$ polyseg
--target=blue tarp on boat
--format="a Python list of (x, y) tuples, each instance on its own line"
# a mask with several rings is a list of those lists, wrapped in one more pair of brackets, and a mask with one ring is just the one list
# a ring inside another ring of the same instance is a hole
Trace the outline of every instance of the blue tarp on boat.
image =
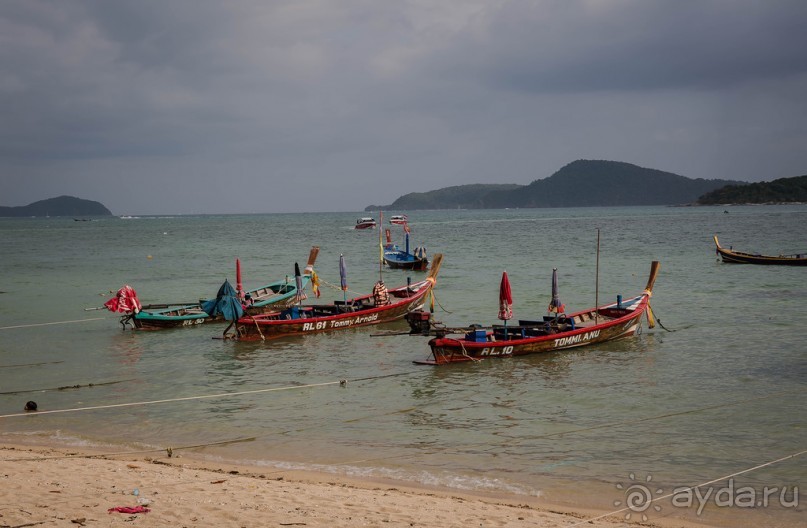
[(206, 313), (212, 317), (220, 315), (225, 319), (231, 321), (235, 321), (243, 315), (244, 310), (235, 290), (226, 279), (220, 288), (215, 299), (208, 300), (202, 303), (202, 308)]

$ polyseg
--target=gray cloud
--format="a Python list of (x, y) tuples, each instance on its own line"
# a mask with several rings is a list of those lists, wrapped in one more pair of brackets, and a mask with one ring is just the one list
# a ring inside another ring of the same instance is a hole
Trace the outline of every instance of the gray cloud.
[(800, 2), (653, 1), (426, 1), (378, 2), (369, 0), (205, 1), (21, 1), (0, 2), (0, 205), (19, 205), (65, 193), (101, 201), (118, 214), (359, 210), (369, 203), (389, 203), (402, 193), (475, 182), (531, 182), (578, 158), (620, 160), (694, 177), (766, 180), (806, 173), (807, 75), (807, 4)]

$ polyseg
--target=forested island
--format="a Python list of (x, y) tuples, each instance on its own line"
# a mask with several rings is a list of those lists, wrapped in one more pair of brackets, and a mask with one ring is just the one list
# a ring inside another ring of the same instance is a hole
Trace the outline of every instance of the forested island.
[(692, 179), (672, 173), (643, 167), (623, 162), (596, 160), (578, 160), (567, 165), (545, 179), (538, 179), (527, 185), (511, 184), (488, 185), (480, 184), (449, 187), (428, 192), (406, 194), (388, 205), (370, 205), (365, 211), (384, 210), (521, 208), (600, 206), (659, 205), (678, 205), (694, 203), (707, 192), (730, 185), (740, 185), (745, 182), (716, 179)]
[(44, 217), (71, 216), (75, 217), (96, 216), (111, 216), (112, 212), (99, 202), (82, 199), (70, 196), (62, 196), (35, 202), (25, 206), (12, 207), (0, 206), (0, 217)]
[(807, 202), (807, 175), (778, 179), (768, 182), (751, 183), (740, 185), (730, 185), (711, 191), (700, 197), (697, 201), (698, 205), (752, 204), (775, 204)]

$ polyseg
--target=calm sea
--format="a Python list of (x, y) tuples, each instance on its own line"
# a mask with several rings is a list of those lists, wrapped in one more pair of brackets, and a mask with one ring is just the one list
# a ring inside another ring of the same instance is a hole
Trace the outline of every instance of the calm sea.
[[(653, 259), (662, 262), (651, 305), (661, 326), (628, 340), (538, 356), (435, 367), (412, 364), (429, 356), (425, 337), (373, 335), (407, 328), (403, 323), (259, 343), (243, 343), (214, 339), (224, 328), (216, 324), (153, 332), (122, 330), (116, 315), (97, 309), (124, 283), (135, 287), (142, 302), (183, 302), (213, 296), (225, 278), (235, 282), (235, 258), (240, 258), (246, 289), (293, 274), (295, 260), (303, 266), (312, 244), (322, 248), (315, 267), (323, 281), (323, 300), (340, 299), (338, 261), (345, 254), (350, 291), (368, 294), (378, 277), (378, 231), (354, 231), (356, 213), (110, 218), (76, 221), (72, 218), (0, 219), (0, 433), (8, 442), (44, 441), (132, 450), (225, 443), (193, 449), (194, 456), (280, 468), (300, 468), (469, 490), (541, 497), (560, 503), (586, 502), (605, 511), (624, 506), (629, 486), (641, 486), (656, 497), (802, 452), (807, 447), (805, 396), (807, 372), (807, 269), (728, 265), (717, 262), (712, 237), (716, 233), (724, 245), (767, 254), (807, 252), (807, 206), (662, 208), (658, 207), (411, 212), (412, 243), (445, 255), (436, 290), (435, 317), (452, 326), (496, 323), (499, 278), (506, 269), (513, 289), (515, 318), (543, 316), (549, 303), (552, 268), (558, 268), (561, 299), (571, 311), (642, 291)], [(735, 477), (708, 486), (741, 504), (720, 508), (711, 500), (704, 511), (662, 498), (642, 513), (650, 519), (669, 515), (730, 525), (751, 514), (757, 526), (804, 523), (804, 506), (793, 506), (793, 487), (804, 485), (807, 455), (787, 459)], [(747, 496), (736, 498), (738, 487), (761, 493), (772, 488), (788, 491), (750, 509)], [(102, 407), (74, 412), (15, 416), (32, 399), (44, 410)], [(424, 276), (421, 272), (383, 271), (384, 281), (391, 286)], [(156, 401), (160, 403), (102, 408), (111, 405)], [(403, 244), (400, 227), (393, 227), (393, 238)]]

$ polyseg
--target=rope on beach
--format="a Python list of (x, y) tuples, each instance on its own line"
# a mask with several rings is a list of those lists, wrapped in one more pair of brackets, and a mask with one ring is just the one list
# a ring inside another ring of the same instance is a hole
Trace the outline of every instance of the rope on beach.
[[(807, 449), (775, 460), (769, 461), (740, 471), (686, 488), (682, 489), (677, 489), (672, 493), (650, 499), (646, 504), (642, 503), (642, 507), (658, 501), (672, 497), (680, 493), (690, 491), (744, 474), (776, 464), (791, 459), (807, 454)], [(630, 506), (595, 517), (570, 525), (570, 527), (579, 526), (592, 523), (592, 522), (627, 511), (632, 510)]]
[(103, 317), (98, 317), (94, 318), (75, 320), (70, 320), (53, 322), (19, 325), (0, 327), (0, 331), (1, 330), (36, 327), (43, 326), (63, 324), (79, 323), (107, 319)]
[(335, 385), (345, 386), (350, 381), (356, 382), (367, 381), (411, 374), (415, 372), (422, 372), (422, 370), (415, 370), (406, 372), (359, 378), (352, 380), (342, 379), (335, 381), (281, 387), (277, 387), (235, 392), (193, 396), (166, 399), (93, 406), (66, 409), (44, 410), (33, 412), (26, 412), (4, 415), (0, 415), (0, 419), (24, 416), (28, 416), (86, 411), (149, 405), (167, 403), (231, 397), (272, 392), (320, 387)]

